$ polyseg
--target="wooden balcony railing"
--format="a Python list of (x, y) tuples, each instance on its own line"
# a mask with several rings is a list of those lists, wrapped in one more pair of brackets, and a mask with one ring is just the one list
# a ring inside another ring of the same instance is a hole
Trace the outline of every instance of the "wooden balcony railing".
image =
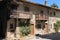
[(46, 15), (42, 15), (38, 14), (37, 16), (36, 14), (36, 20), (48, 20), (48, 16)]
[(13, 12), (10, 16), (12, 18), (21, 18), (30, 19), (31, 18), (33, 13), (32, 12), (28, 12), (20, 11), (15, 12), (17, 11)]

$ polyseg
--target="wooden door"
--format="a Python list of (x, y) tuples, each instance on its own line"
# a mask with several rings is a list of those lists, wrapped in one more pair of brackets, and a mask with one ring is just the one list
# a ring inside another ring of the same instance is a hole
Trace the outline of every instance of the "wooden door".
[(31, 29), (30, 27), (31, 31), (30, 34), (33, 35), (34, 35), (34, 24), (31, 24)]
[(46, 22), (45, 27), (45, 32), (48, 33), (48, 24)]

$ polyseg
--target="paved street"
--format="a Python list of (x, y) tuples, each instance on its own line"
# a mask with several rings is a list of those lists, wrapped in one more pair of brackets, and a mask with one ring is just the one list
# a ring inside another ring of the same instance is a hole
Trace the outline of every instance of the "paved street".
[(35, 38), (31, 38), (28, 40), (51, 40), (51, 39), (39, 38), (33, 37)]
[(29, 37), (24, 37), (19, 40), (50, 40), (52, 39), (41, 38), (42, 37), (31, 36), (27, 36)]
[(40, 35), (38, 36), (40, 37), (32, 37), (28, 39), (30, 40), (60, 40), (60, 33), (52, 33), (52, 34)]
[(60, 40), (60, 33), (54, 33), (50, 34), (42, 35), (38, 36), (46, 39), (56, 40)]
[[(60, 33), (52, 33), (52, 34), (40, 35), (38, 36), (40, 37), (32, 36), (24, 37), (23, 40), (60, 40)], [(0, 40), (1, 40), (1, 39), (0, 38)], [(22, 40), (22, 39), (21, 38), (21, 40)]]

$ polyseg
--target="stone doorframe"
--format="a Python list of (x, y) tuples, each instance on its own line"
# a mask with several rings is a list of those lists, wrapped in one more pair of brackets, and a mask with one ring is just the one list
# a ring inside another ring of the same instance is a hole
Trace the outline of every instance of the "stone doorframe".
[(14, 19), (10, 19), (7, 23), (7, 33), (9, 30), (11, 25), (10, 24), (14, 25), (13, 26), (13, 30), (15, 26), (15, 24)]
[[(13, 24), (15, 24), (14, 19), (9, 19), (7, 22), (7, 28), (6, 33), (7, 31), (6, 38), (8, 40), (10, 38), (14, 37), (14, 33), (12, 33), (9, 31), (13, 29), (14, 29), (15, 25)], [(14, 25), (13, 26), (13, 27), (14, 28), (10, 29), (10, 24)]]

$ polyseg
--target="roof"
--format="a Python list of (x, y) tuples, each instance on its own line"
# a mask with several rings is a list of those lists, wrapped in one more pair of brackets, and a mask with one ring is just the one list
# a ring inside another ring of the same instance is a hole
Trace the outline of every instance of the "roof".
[(23, 2), (35, 5), (41, 6), (49, 9), (53, 9), (59, 11), (60, 11), (60, 9), (58, 8), (53, 8), (49, 6), (44, 5), (32, 2), (26, 1), (20, 1)]

